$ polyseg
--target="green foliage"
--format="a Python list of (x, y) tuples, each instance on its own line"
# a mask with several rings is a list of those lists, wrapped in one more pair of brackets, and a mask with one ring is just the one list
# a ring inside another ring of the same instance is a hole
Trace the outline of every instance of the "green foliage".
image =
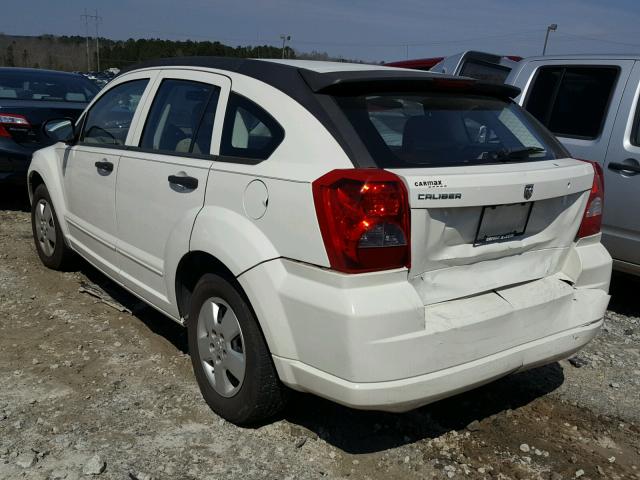
[[(100, 38), (100, 49), (101, 65), (106, 68), (113, 67), (123, 68), (144, 60), (180, 56), (215, 56), (253, 58), (280, 58), (282, 54), (282, 48), (268, 45), (254, 46), (242, 46), (234, 47), (215, 41), (177, 41), (157, 39), (130, 39), (123, 41), (117, 41)], [(56, 39), (63, 44), (77, 44), (82, 47), (85, 41), (84, 37), (72, 36), (63, 36)], [(286, 52), (287, 58), (295, 58), (295, 52), (288, 47)], [(81, 63), (77, 68), (82, 69), (85, 63)], [(90, 45), (92, 49), (95, 41), (93, 38)], [(95, 52), (92, 59), (95, 63)]]
[[(156, 39), (130, 39), (125, 41), (115, 41), (105, 40), (102, 44), (101, 53), (103, 64), (116, 67), (123, 67), (143, 60), (179, 56), (208, 56), (272, 58), (279, 58), (282, 53), (280, 48), (266, 45), (260, 46), (245, 46), (233, 47), (217, 42), (206, 41), (202, 42), (186, 41), (175, 41)], [(286, 52), (291, 56), (288, 58), (294, 57), (293, 52)]]
[[(180, 41), (156, 39), (132, 39), (117, 41), (100, 37), (100, 58), (101, 70), (113, 67), (124, 68), (149, 59), (182, 56), (214, 56), (252, 58), (282, 58), (282, 50), (280, 46), (264, 45), (230, 46), (217, 41), (196, 41), (188, 40)], [(0, 34), (0, 66), (39, 67), (75, 71), (87, 71), (87, 40), (81, 36), (56, 36), (52, 35), (28, 36), (14, 36)], [(325, 52), (298, 53), (286, 46), (285, 58), (292, 59), (299, 58), (331, 60)], [(88, 44), (92, 70), (96, 68), (96, 45), (95, 38), (91, 38)]]

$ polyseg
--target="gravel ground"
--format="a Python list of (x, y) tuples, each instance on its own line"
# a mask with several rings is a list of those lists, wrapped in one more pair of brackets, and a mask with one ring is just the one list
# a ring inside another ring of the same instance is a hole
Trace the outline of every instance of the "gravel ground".
[[(392, 478), (515, 479), (640, 479), (640, 283), (631, 277), (615, 276), (605, 332), (580, 353), (568, 360), (508, 377), (487, 386), (402, 415), (354, 411), (308, 395), (294, 395), (290, 406), (281, 417), (256, 429), (241, 429), (220, 419), (207, 408), (198, 391), (186, 349), (185, 333), (179, 326), (134, 299), (82, 261), (75, 272), (57, 273), (42, 267), (33, 248), (28, 214), (23, 201), (6, 192), (0, 195), (0, 479), (219, 479)], [(122, 313), (77, 290), (83, 281), (97, 284), (134, 313)]]

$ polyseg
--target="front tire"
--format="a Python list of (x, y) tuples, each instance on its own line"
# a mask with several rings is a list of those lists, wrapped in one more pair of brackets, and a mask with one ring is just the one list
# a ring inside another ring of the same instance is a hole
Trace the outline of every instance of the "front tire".
[(235, 285), (219, 275), (208, 274), (203, 276), (197, 284), (191, 298), (188, 327), (188, 342), (194, 372), (204, 399), (213, 411), (230, 422), (239, 425), (251, 425), (264, 421), (278, 413), (284, 407), (286, 390), (279, 380), (267, 346), (254, 314), (247, 300)]
[(71, 266), (73, 259), (73, 253), (65, 243), (63, 235), (57, 215), (48, 191), (44, 184), (41, 184), (34, 190), (31, 214), (32, 231), (36, 249), (42, 263), (50, 269), (59, 270), (66, 270)]

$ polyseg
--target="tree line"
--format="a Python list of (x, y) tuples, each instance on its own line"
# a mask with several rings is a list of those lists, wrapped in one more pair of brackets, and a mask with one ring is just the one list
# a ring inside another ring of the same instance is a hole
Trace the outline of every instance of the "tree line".
[[(102, 70), (113, 67), (122, 68), (148, 59), (181, 56), (217, 56), (251, 58), (281, 58), (282, 48), (270, 45), (248, 46), (229, 46), (217, 41), (182, 41), (155, 39), (131, 39), (120, 41), (100, 38), (100, 64)], [(0, 34), (0, 66), (30, 67), (72, 71), (87, 71), (90, 64), (91, 70), (96, 70), (97, 60), (95, 39), (91, 39), (89, 45), (89, 62), (87, 62), (86, 38), (78, 36), (55, 36), (51, 35), (31, 36), (15, 36)], [(297, 55), (293, 49), (286, 47), (284, 53), (287, 58), (310, 58), (329, 59), (325, 52), (313, 52), (309, 54)]]

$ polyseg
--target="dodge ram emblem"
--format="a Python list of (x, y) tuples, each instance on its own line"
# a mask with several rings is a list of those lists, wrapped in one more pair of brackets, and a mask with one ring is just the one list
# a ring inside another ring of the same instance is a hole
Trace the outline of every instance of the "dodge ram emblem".
[(533, 184), (529, 184), (524, 186), (524, 199), (527, 200), (531, 198), (533, 193), (534, 186)]

